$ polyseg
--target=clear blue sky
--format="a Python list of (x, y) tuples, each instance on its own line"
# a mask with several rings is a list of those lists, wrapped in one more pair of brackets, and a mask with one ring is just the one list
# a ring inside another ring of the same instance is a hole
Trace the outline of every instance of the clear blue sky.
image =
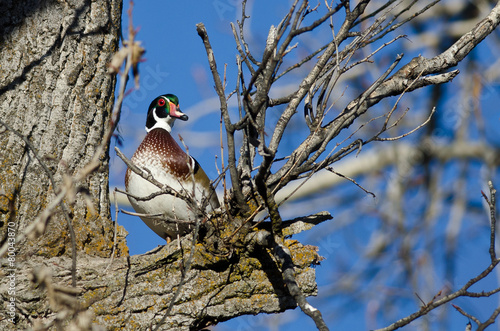
[[(141, 89), (129, 94), (125, 100), (119, 130), (124, 140), (121, 149), (127, 156), (131, 156), (145, 135), (145, 118), (149, 102), (160, 94), (173, 93), (179, 97), (181, 109), (191, 117), (188, 122), (177, 122), (173, 131), (174, 138), (181, 134), (192, 155), (198, 160), (211, 179), (217, 177), (216, 156), (220, 157), (219, 124), (220, 115), (213, 88), (212, 78), (208, 66), (205, 51), (200, 38), (197, 34), (195, 25), (201, 21), (205, 24), (214, 50), (220, 74), (227, 63), (228, 89), (234, 86), (236, 49), (229, 23), (239, 19), (240, 13), (239, 1), (232, 0), (187, 2), (178, 1), (160, 2), (136, 2), (133, 12), (134, 25), (139, 29), (137, 36), (146, 50), (145, 62), (140, 65)], [(319, 254), (328, 258), (316, 269), (320, 296), (316, 298), (310, 298), (310, 302), (323, 312), (332, 329), (345, 330), (366, 330), (368, 305), (360, 307), (344, 301), (338, 296), (331, 299), (321, 296), (335, 279), (327, 263), (333, 263), (335, 254), (343, 254), (350, 268), (356, 269), (356, 255), (342, 250), (351, 235), (369, 239), (372, 223), (369, 219), (359, 221), (359, 231), (353, 233), (338, 231), (316, 240), (314, 231), (296, 237), (305, 244), (312, 244), (320, 247)], [(252, 16), (247, 25), (252, 30), (251, 41), (257, 45), (264, 43), (270, 24), (277, 25), (287, 10), (288, 2), (279, 3), (261, 2), (248, 6), (248, 13)], [(131, 254), (141, 254), (165, 242), (154, 234), (140, 219), (120, 214), (118, 221), (129, 233), (127, 240)], [(241, 317), (219, 325), (216, 330), (272, 330), (273, 316), (258, 315)], [(466, 249), (460, 252), (463, 263), (458, 266), (463, 272), (457, 283), (463, 283), (484, 266), (487, 261), (476, 258), (476, 253)], [(279, 330), (303, 330), (314, 329), (313, 322), (297, 309), (283, 314), (288, 323)], [(117, 157), (111, 155), (110, 188), (123, 187), (123, 182), (125, 167)], [(464, 306), (473, 313), (478, 313), (484, 308), (488, 309), (481, 317), (487, 317), (495, 300), (487, 302), (481, 306)], [(127, 10), (129, 3), (124, 1), (123, 30), (125, 36), (128, 26)], [(310, 213), (324, 209), (325, 200), (317, 200), (316, 204), (310, 206)], [(464, 329), (467, 320), (456, 313), (457, 329)], [(321, 233), (332, 231), (333, 223), (317, 227)], [(498, 99), (498, 86), (494, 86), (490, 102)], [(343, 190), (343, 194), (350, 194), (358, 189), (351, 186)], [(498, 130), (490, 130), (493, 141), (498, 139)], [(344, 210), (330, 210), (334, 216), (348, 212)], [(490, 289), (498, 284), (493, 278), (488, 284)], [(410, 304), (406, 313), (412, 313), (416, 308)], [(407, 329), (411, 330), (418, 329), (418, 323)], [(369, 198), (365, 198), (374, 205), (378, 205)], [(472, 273), (466, 271), (473, 264)], [(335, 311), (338, 307), (344, 308), (341, 312)], [(376, 327), (386, 326), (385, 321)]]

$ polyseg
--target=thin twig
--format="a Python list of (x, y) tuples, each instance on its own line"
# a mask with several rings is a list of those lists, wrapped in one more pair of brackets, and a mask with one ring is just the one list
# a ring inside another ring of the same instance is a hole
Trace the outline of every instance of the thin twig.
[(490, 226), (491, 224), (490, 233), (490, 246), (489, 251), (491, 259), (492, 262), (497, 260), (495, 248), (495, 244), (496, 224), (497, 223), (496, 216), (496, 190), (493, 186), (492, 181), (488, 181), (488, 186), (490, 190), (490, 198), (489, 202), (490, 214)]
[(119, 212), (117, 198), (116, 199), (117, 188), (115, 188), (113, 192), (114, 203), (115, 211), (114, 230), (113, 241), (113, 245), (110, 262), (109, 263), (107, 267), (105, 268), (104, 272), (105, 274), (112, 264), (114, 260), (116, 248), (117, 241), (118, 221), (118, 216)]
[(171, 219), (164, 214), (165, 213), (149, 214), (141, 213), (128, 211), (123, 209), (119, 210), (123, 213), (127, 215), (140, 217), (157, 219), (167, 223), (182, 224), (195, 224), (195, 221), (189, 220), (175, 219)]
[(335, 174), (340, 177), (344, 178), (348, 180), (357, 186), (361, 189), (366, 193), (371, 195), (374, 198), (376, 198), (376, 196), (373, 192), (369, 191), (362, 186), (358, 183), (352, 178), (336, 171), (331, 167), (326, 167), (325, 169)]
[(460, 307), (454, 304), (451, 305), (460, 313), (466, 317), (474, 321), (476, 324), (480, 325), (481, 323), (479, 319), (478, 319), (474, 316), (466, 312)]
[(432, 117), (435, 112), (435, 107), (433, 107), (430, 113), (425, 121), (413, 129), (406, 133), (395, 137), (384, 138), (378, 137), (375, 138), (376, 141), (393, 141), (401, 139), (415, 132), (423, 127), (429, 123)]
[(146, 197), (137, 197), (129, 193), (120, 190), (120, 192), (128, 195), (139, 200), (149, 200), (159, 195), (164, 194), (168, 194), (181, 199), (188, 201), (193, 199), (187, 194), (184, 194), (184, 192), (179, 192), (164, 184), (155, 179), (150, 172), (146, 169), (142, 169), (138, 167), (130, 160), (123, 154), (119, 148), (115, 146), (115, 151), (118, 157), (126, 164), (129, 169), (149, 182), (161, 189), (157, 192), (155, 192)]
[[(186, 277), (189, 272), (191, 268), (194, 255), (196, 247), (196, 243), (200, 226), (200, 221), (201, 220), (197, 219), (194, 231), (192, 235), (193, 235), (190, 254), (183, 266), (181, 273), (181, 278), (176, 291), (173, 296), (165, 313), (161, 319), (153, 330), (156, 331), (163, 325), (166, 319), (170, 314), (178, 297), (179, 296), (184, 285), (186, 281)], [(179, 242), (180, 245), (180, 239)]]

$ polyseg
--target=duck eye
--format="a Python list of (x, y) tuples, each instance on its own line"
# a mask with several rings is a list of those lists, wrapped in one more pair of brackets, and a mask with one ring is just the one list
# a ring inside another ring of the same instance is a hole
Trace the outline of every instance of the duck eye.
[(166, 103), (164, 99), (162, 98), (158, 100), (158, 106), (163, 107), (164, 107)]

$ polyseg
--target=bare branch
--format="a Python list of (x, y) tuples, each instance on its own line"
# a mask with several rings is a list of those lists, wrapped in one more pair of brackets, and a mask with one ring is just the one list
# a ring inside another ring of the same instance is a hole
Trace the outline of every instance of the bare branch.
[(304, 295), (300, 289), (296, 281), (295, 276), (294, 266), (289, 249), (284, 244), (284, 242), (275, 242), (274, 247), (274, 255), (280, 262), (283, 275), (283, 279), (289, 291), (303, 312), (307, 315), (312, 318), (315, 323), (318, 330), (323, 331), (329, 330), (324, 321), (321, 313), (319, 310), (308, 303)]
[(482, 323), (476, 317), (466, 312), (461, 308), (458, 306), (454, 304), (451, 305), (460, 313), (466, 317), (472, 320), (477, 324), (479, 325)]
[(500, 314), (500, 307), (497, 307), (490, 317), (489, 319), (484, 322), (479, 324), (478, 325), (477, 331), (481, 331), (486, 329), (486, 328), (494, 323), (495, 323), (496, 319)]
[[(488, 186), (490, 190), (490, 199), (485, 198), (489, 206), (490, 214), (490, 246), (489, 250), (490, 256), (492, 263), (497, 260), (495, 248), (495, 242), (496, 226), (497, 222), (496, 217), (496, 190), (493, 186), (492, 181), (488, 181)], [(483, 195), (484, 197), (484, 192)]]
[(122, 193), (132, 197), (140, 201), (144, 201), (152, 199), (157, 196), (163, 194), (168, 194), (181, 199), (185, 200), (189, 200), (189, 195), (178, 192), (170, 187), (163, 184), (154, 178), (150, 172), (146, 169), (142, 169), (138, 167), (133, 163), (121, 152), (119, 148), (115, 146), (115, 151), (118, 157), (126, 164), (129, 169), (146, 180), (158, 187), (160, 191), (152, 193), (152, 194), (146, 197), (137, 197), (120, 189), (120, 193)]
[[(369, 93), (364, 93), (346, 107), (340, 116), (325, 126), (324, 131), (329, 132), (317, 135), (312, 139), (307, 139), (307, 149), (315, 152), (316, 157), (308, 158), (309, 153), (304, 153), (304, 142), (293, 154), (289, 161), (278, 171), (269, 177), (267, 184), (273, 188), (279, 181), (281, 186), (287, 182), (283, 177), (297, 161), (300, 163), (307, 158), (309, 163), (320, 155), (317, 151), (327, 142), (345, 128), (349, 127), (357, 117), (366, 112), (369, 108), (387, 97), (400, 94), (404, 91), (411, 91), (432, 84), (439, 84), (450, 81), (458, 74), (458, 70), (445, 73), (441, 73), (454, 66), (459, 62), (500, 23), (500, 4), (497, 4), (486, 18), (481, 21), (475, 28), (461, 38), (453, 45), (440, 55), (430, 59), (419, 57), (414, 58), (406, 65), (400, 69), (391, 77), (384, 81)], [(280, 118), (283, 122), (278, 122), (269, 147), (271, 151), (276, 149), (284, 131), (284, 127), (293, 114), (292, 110), (298, 106), (299, 99), (292, 99)], [(314, 68), (308, 76), (309, 79), (314, 79)], [(315, 68), (319, 65), (327, 50), (319, 60)], [(299, 91), (304, 88), (304, 80), (301, 84)], [(414, 80), (418, 75), (423, 75), (419, 80)], [(296, 96), (301, 96), (300, 91)]]
[(108, 265), (104, 271), (105, 274), (109, 268), (112, 264), (114, 260), (117, 242), (118, 222), (118, 213), (119, 215), (118, 203), (116, 197), (116, 193), (118, 190), (116, 187), (113, 191), (114, 201), (115, 214), (114, 227), (113, 242), (113, 246), (110, 261)]
[[(396, 137), (384, 138), (376, 137), (375, 140), (380, 141), (392, 141), (396, 140), (401, 139), (415, 132), (423, 127), (429, 123), (432, 117), (435, 112), (435, 107), (433, 107), (429, 115), (425, 121), (410, 131)], [(390, 126), (392, 127), (398, 124), (397, 123), (397, 122)]]
[(231, 121), (229, 115), (224, 88), (217, 70), (216, 62), (206, 29), (203, 23), (200, 23), (196, 25), (197, 27), (197, 31), (204, 44), (209, 64), (215, 84), (221, 107), (221, 112), (223, 116), (226, 129), (228, 148), (228, 165), (232, 181), (233, 192), (239, 207), (244, 211), (248, 210), (245, 200), (243, 196), (236, 165), (234, 133), (235, 130)]

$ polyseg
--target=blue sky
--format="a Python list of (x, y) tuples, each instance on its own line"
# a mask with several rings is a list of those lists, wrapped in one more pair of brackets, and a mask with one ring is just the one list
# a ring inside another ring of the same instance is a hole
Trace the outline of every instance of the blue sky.
[[(235, 84), (235, 59), (236, 49), (230, 26), (240, 15), (239, 1), (231, 0), (216, 1), (176, 2), (136, 2), (133, 12), (134, 26), (140, 30), (136, 37), (146, 49), (145, 62), (140, 64), (141, 88), (130, 93), (124, 101), (119, 129), (123, 140), (122, 151), (130, 158), (146, 133), (144, 129), (147, 108), (152, 99), (161, 94), (172, 93), (179, 97), (181, 109), (191, 118), (186, 122), (177, 122), (173, 130), (174, 137), (181, 134), (192, 155), (198, 160), (210, 178), (218, 176), (216, 162), (220, 169), (219, 110), (211, 74), (209, 70), (204, 47), (194, 25), (202, 21), (207, 28), (221, 75), (227, 63), (227, 85), (230, 90)], [(347, 243), (354, 240), (368, 241), (375, 222), (369, 218), (358, 220), (356, 230), (335, 223), (335, 219), (345, 219), (350, 212), (348, 208), (339, 208), (331, 211), (335, 218), (332, 222), (318, 226), (315, 232), (300, 234), (295, 238), (306, 244), (319, 245), (319, 253), (328, 258), (316, 269), (319, 288), (319, 297), (309, 299), (312, 304), (320, 309), (333, 329), (365, 330), (369, 328), (369, 301), (364, 308), (353, 304), (338, 295), (332, 300), (326, 294), (331, 282), (335, 282), (335, 276), (328, 267), (328, 263), (338, 263), (340, 251), (346, 268), (355, 270), (358, 257), (355, 252), (346, 252)], [(247, 11), (251, 16), (246, 25), (253, 32), (247, 36), (255, 47), (264, 44), (270, 24), (277, 25), (288, 9), (288, 1), (275, 3), (256, 1), (248, 4)], [(143, 253), (163, 244), (163, 240), (157, 236), (138, 218), (120, 214), (118, 221), (129, 233), (127, 240), (131, 254)], [(219, 325), (216, 330), (273, 330), (274, 316), (261, 315), (241, 317)], [(461, 285), (489, 262), (476, 257), (477, 253), (465, 248), (460, 251), (459, 261), (460, 276), (456, 281)], [(280, 330), (292, 330), (314, 329), (314, 323), (297, 309), (281, 315), (287, 322)], [(116, 156), (111, 155), (110, 188), (123, 187), (125, 166)], [(358, 199), (364, 208), (381, 208), (382, 203), (361, 193), (355, 186), (349, 185), (340, 191), (344, 195)], [(323, 210), (325, 205), (338, 205), (337, 196), (326, 194), (321, 197), (316, 196), (306, 208), (304, 214)], [(471, 312), (480, 314), (484, 307), (488, 308), (497, 301), (485, 301), (482, 305), (463, 303)], [(487, 122), (488, 133), (493, 144), (499, 141), (497, 126)], [(490, 105), (499, 100), (498, 84), (487, 90)], [(297, 210), (293, 203), (282, 211), (285, 218), (293, 216)], [(124, 1), (123, 30), (125, 35), (128, 25), (127, 10), (128, 2)], [(462, 329), (467, 321), (461, 315), (456, 314), (456, 326)], [(323, 41), (313, 39), (303, 40), (305, 47), (313, 47)], [(292, 149), (297, 139), (284, 142), (287, 149)], [(491, 277), (486, 284), (491, 288), (497, 285), (496, 280)], [(485, 107), (489, 111), (486, 116), (498, 119), (498, 114)], [(478, 185), (471, 185), (470, 192), (479, 192), (482, 187)], [(408, 303), (407, 313), (414, 312), (415, 306)], [(387, 321), (377, 321), (376, 327), (386, 326)], [(414, 200), (424, 199), (415, 192)], [(418, 323), (411, 326), (408, 330), (418, 329)], [(445, 105), (444, 110), (453, 109), (453, 105)], [(482, 318), (487, 317), (491, 309), (487, 309)], [(318, 240), (317, 235), (330, 233)], [(475, 238), (484, 236), (481, 231)], [(296, 126), (303, 125), (298, 119)], [(394, 320), (404, 316), (394, 316)], [(430, 319), (438, 318), (431, 314)], [(458, 77), (453, 83), (460, 82)], [(404, 293), (410, 297), (413, 293)]]

